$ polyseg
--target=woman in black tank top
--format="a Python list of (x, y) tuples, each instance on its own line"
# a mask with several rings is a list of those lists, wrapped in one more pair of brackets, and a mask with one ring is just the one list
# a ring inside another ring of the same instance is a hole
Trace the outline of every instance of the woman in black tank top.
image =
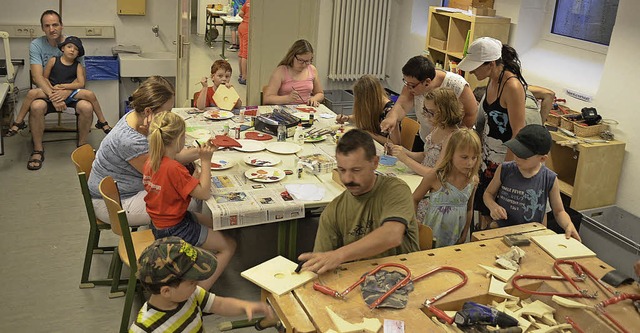
[(482, 137), (483, 147), (482, 162), (480, 174), (480, 181), (474, 202), (475, 209), (481, 212), (481, 222), (480, 229), (484, 229), (488, 225), (489, 212), (482, 200), (483, 193), (493, 177), (498, 165), (505, 161), (513, 160), (513, 154), (502, 144), (517, 135), (519, 130), (525, 126), (525, 92), (527, 84), (521, 73), (521, 65), (516, 51), (511, 47), (495, 39), (487, 37), (483, 37), (474, 41), (469, 47), (467, 55), (458, 66), (461, 70), (472, 72), (480, 81), (489, 78), (486, 92), (481, 102), (479, 111), (483, 112), (485, 119)]

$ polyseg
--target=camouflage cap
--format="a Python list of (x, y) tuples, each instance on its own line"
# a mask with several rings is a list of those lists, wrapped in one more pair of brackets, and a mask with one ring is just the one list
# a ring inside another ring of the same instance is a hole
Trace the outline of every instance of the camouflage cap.
[(205, 280), (214, 274), (217, 266), (217, 260), (213, 254), (205, 250), (193, 246), (178, 237), (167, 237), (157, 240), (144, 250), (138, 262), (138, 269), (137, 276), (140, 281), (149, 284), (165, 283), (173, 279), (190, 280), (200, 281)]
[[(364, 301), (369, 305), (373, 304), (376, 300), (388, 291), (400, 281), (405, 278), (406, 275), (397, 271), (390, 271), (380, 270), (374, 274), (366, 277), (364, 281), (361, 285), (361, 290)], [(383, 307), (401, 309), (406, 307), (408, 300), (408, 294), (414, 290), (413, 282), (409, 282), (408, 284), (398, 289), (377, 306), (379, 308)]]

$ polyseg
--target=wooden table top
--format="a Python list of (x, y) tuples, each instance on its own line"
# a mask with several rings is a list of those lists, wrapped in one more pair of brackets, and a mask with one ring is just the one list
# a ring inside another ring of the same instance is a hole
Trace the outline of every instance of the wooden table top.
[(497, 238), (502, 238), (504, 235), (521, 233), (527, 236), (536, 235), (553, 234), (554, 232), (543, 225), (536, 222), (530, 223), (517, 225), (499, 228), (483, 230), (472, 233), (471, 237), (471, 241), (479, 241)]
[[(359, 288), (355, 288), (344, 300), (336, 299), (313, 290), (311, 282), (281, 296), (266, 295), (288, 332), (323, 332), (335, 328), (325, 309), (329, 307), (340, 316), (346, 320), (354, 323), (361, 322), (363, 317), (374, 317), (382, 319), (404, 320), (406, 332), (423, 332), (442, 331), (430, 319), (422, 305), (426, 299), (434, 297), (461, 280), (456, 273), (441, 272), (414, 283), (415, 290), (409, 294), (409, 301), (405, 309), (369, 309), (363, 300)], [(492, 266), (496, 255), (507, 252), (510, 248), (502, 242), (501, 238), (487, 240), (397, 256), (356, 262), (343, 265), (335, 271), (323, 274), (319, 278), (321, 283), (340, 292), (353, 283), (363, 274), (383, 263), (400, 263), (407, 266), (415, 277), (437, 266), (453, 266), (463, 270), (468, 276), (467, 284), (436, 302), (435, 305), (442, 310), (458, 310), (465, 301), (471, 300), (485, 304), (490, 304), (492, 300), (502, 301), (487, 294), (490, 280), (482, 268), (477, 264)], [(543, 249), (534, 244), (522, 247), (526, 254), (521, 263), (520, 274), (557, 275), (553, 268), (553, 260)], [(628, 315), (636, 310), (626, 304), (611, 306), (607, 308), (619, 320), (623, 320), (627, 326), (640, 328), (640, 315)], [(576, 260), (593, 272), (595, 276), (600, 277), (614, 269), (597, 258), (593, 257)], [(545, 282), (544, 286), (563, 292), (574, 291), (570, 285), (555, 281)], [(536, 290), (541, 286), (541, 281), (521, 280), (520, 285)], [(637, 285), (618, 289), (630, 293), (640, 293)], [(528, 297), (513, 289), (509, 281), (506, 288), (507, 292), (514, 295)], [(599, 290), (596, 286), (587, 283), (581, 285), (592, 291)], [(604, 294), (600, 292), (600, 297), (592, 302), (605, 300)], [(599, 320), (594, 315), (581, 320)], [(582, 302), (589, 302), (583, 299), (573, 299)], [(608, 326), (600, 321), (600, 325)]]

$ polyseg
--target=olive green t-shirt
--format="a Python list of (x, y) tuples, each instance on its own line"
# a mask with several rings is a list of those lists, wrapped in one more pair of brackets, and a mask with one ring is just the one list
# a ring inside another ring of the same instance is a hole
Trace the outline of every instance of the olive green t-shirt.
[(406, 228), (403, 240), (401, 245), (381, 253), (374, 257), (383, 257), (413, 252), (419, 250), (417, 222), (410, 187), (403, 181), (396, 178), (378, 175), (372, 191), (358, 196), (354, 196), (346, 190), (329, 204), (321, 214), (318, 231), (315, 239), (314, 252), (322, 252), (334, 250), (359, 240), (389, 220), (405, 224)]

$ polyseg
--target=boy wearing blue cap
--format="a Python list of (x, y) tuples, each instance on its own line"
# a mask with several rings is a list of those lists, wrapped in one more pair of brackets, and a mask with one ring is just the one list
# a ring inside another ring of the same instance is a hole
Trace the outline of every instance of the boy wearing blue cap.
[(168, 237), (157, 240), (143, 251), (138, 261), (137, 277), (144, 288), (151, 293), (149, 300), (143, 305), (138, 314), (134, 323), (130, 327), (129, 332), (161, 332), (165, 333), (178, 332), (203, 332), (202, 312), (213, 313), (223, 316), (234, 316), (246, 314), (250, 320), (254, 314), (263, 313), (269, 318), (273, 316), (271, 309), (266, 303), (250, 302), (233, 298), (217, 296), (198, 286), (198, 282), (207, 279), (214, 274), (217, 264), (215, 256), (208, 251), (192, 246), (178, 237)]
[(552, 144), (552, 139), (547, 129), (542, 125), (532, 124), (522, 128), (514, 138), (503, 143), (516, 155), (514, 161), (505, 162), (498, 166), (495, 175), (488, 186), (483, 196), (484, 203), (490, 211), (491, 218), (496, 221), (499, 227), (535, 222), (546, 223), (545, 217), (547, 200), (549, 201), (558, 224), (564, 229), (566, 238), (572, 237), (580, 241), (579, 235), (563, 206), (556, 173), (546, 167), (543, 163), (547, 158)]
[[(44, 68), (44, 77), (52, 90), (74, 90), (65, 101), (68, 106), (73, 105), (79, 100), (85, 100), (91, 103), (98, 120), (95, 127), (108, 133), (111, 129), (104, 116), (96, 96), (92, 91), (84, 89), (85, 81), (85, 70), (82, 64), (77, 60), (84, 55), (85, 51), (82, 42), (78, 37), (70, 36), (57, 46), (62, 51), (62, 55), (51, 57)], [(32, 102), (37, 99), (47, 99), (48, 97), (42, 89), (36, 88), (29, 91), (15, 120), (9, 129), (6, 136), (12, 136), (18, 133), (19, 130), (26, 128), (24, 121)]]

